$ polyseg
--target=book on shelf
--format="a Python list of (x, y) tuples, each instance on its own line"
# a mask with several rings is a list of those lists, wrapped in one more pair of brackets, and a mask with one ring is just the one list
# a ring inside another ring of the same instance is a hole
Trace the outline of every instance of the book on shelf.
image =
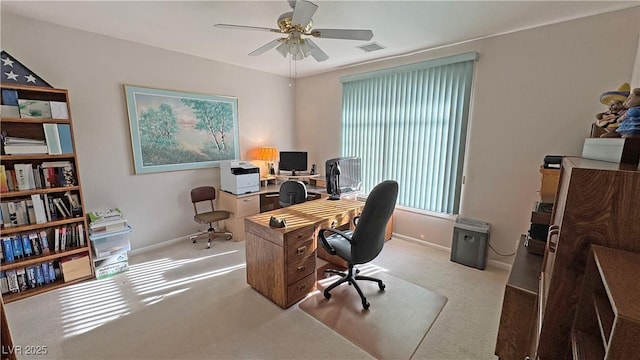
[(46, 284), (50, 283), (49, 270), (48, 264), (46, 263), (42, 263), (38, 265), (41, 269), (41, 272), (43, 276), (43, 283)]
[(37, 286), (36, 271), (34, 266), (30, 266), (26, 268), (26, 278), (28, 283), (28, 287), (31, 288), (36, 288)]
[(29, 138), (20, 137), (6, 136), (4, 139), (4, 144), (7, 145), (46, 145), (46, 141), (45, 140)]
[(48, 154), (53, 155), (62, 154), (62, 150), (60, 141), (59, 137), (57, 124), (53, 123), (44, 123), (43, 126), (45, 137), (46, 142), (48, 149)]
[(23, 257), (23, 253), (22, 240), (20, 236), (16, 235), (11, 237), (13, 249), (14, 257), (14, 259), (20, 259)]
[(59, 211), (63, 216), (64, 217), (70, 217), (72, 216), (71, 212), (64, 202), (59, 198), (54, 198), (53, 201)]
[(51, 119), (52, 117), (50, 105), (48, 101), (25, 99), (20, 99), (19, 97), (18, 102), (20, 117), (23, 118), (40, 118)]
[(73, 144), (71, 136), (71, 131), (70, 124), (57, 124), (58, 130), (59, 140), (62, 154), (72, 154), (74, 151)]
[(35, 215), (35, 219), (37, 224), (42, 224), (48, 222), (47, 217), (46, 210), (44, 202), (42, 198), (39, 194), (35, 194), (31, 195)]
[(6, 170), (4, 165), (0, 165), (0, 192), (7, 192), (9, 191), (8, 182), (6, 174)]
[(19, 112), (19, 107), (16, 105), (0, 105), (0, 115), (3, 117), (19, 118), (20, 117)]
[(5, 273), (7, 278), (9, 293), (17, 293), (20, 291), (18, 283), (17, 274), (15, 269), (10, 269), (12, 270), (7, 270)]
[(35, 188), (35, 181), (33, 177), (33, 171), (32, 164), (27, 164), (17, 163), (13, 165), (16, 172), (16, 177), (18, 181), (18, 190), (27, 190)]
[(6, 262), (10, 262), (8, 263), (14, 262), (15, 259), (13, 251), (13, 241), (11, 237), (4, 237), (1, 239), (4, 257)]
[(27, 210), (28, 224), (36, 224), (36, 219), (34, 207), (33, 202), (31, 199), (27, 199), (26, 201), (25, 199), (26, 208)]
[(24, 291), (28, 289), (30, 286), (29, 287), (29, 282), (27, 276), (26, 269), (24, 268), (18, 268), (17, 270), (16, 268), (16, 273), (18, 285), (20, 291)]
[(6, 155), (32, 154), (48, 154), (48, 149), (47, 145), (26, 144), (24, 145), (5, 145), (4, 148)]
[(18, 98), (18, 94), (17, 90), (13, 89), (1, 89), (2, 103), (3, 105), (17, 106), (19, 105)]
[(42, 253), (42, 245), (39, 238), (37, 233), (36, 232), (32, 232), (27, 235), (33, 251), (34, 256), (35, 255), (41, 255)]
[(69, 115), (68, 111), (67, 102), (55, 101), (50, 101), (51, 115), (53, 119), (69, 119)]
[(9, 289), (6, 275), (4, 271), (0, 271), (0, 293), (3, 294), (3, 295), (8, 293), (9, 291)]
[(50, 254), (50, 250), (47, 232), (45, 230), (41, 230), (39, 234), (39, 237), (41, 246), (41, 250), (42, 254)]
[(7, 203), (6, 201), (7, 206), (10, 224), (13, 226), (18, 226), (19, 224), (17, 214), (18, 208), (17, 210), (16, 203), (12, 201), (8, 201)]
[(26, 257), (33, 255), (33, 251), (30, 240), (28, 234), (20, 234), (16, 235), (19, 239), (21, 237), (22, 245), (23, 256)]
[(45, 284), (45, 283), (41, 265), (37, 265), (32, 267), (36, 268), (35, 269), (36, 279), (36, 286), (41, 286)]

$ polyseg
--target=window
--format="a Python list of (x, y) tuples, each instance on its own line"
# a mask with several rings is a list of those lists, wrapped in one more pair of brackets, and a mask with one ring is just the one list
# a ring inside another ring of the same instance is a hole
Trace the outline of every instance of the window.
[(341, 156), (358, 156), (362, 158), (362, 184), (364, 191), (368, 192), (378, 183), (386, 179), (396, 179), (400, 184), (398, 205), (430, 211), (453, 214), (458, 213), (460, 199), (462, 172), (473, 70), (478, 54), (473, 52), (440, 59), (368, 73), (349, 76), (341, 78), (343, 90)]

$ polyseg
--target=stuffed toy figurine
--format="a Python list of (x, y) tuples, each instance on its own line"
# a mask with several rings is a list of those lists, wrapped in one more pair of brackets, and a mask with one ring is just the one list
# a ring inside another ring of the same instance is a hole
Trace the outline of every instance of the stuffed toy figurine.
[(634, 88), (623, 105), (628, 109), (625, 115), (620, 121), (617, 131), (619, 133), (624, 137), (640, 137), (640, 88)]
[(596, 126), (603, 128), (606, 132), (600, 137), (617, 137), (621, 136), (616, 131), (622, 118), (628, 109), (623, 105), (629, 94), (630, 86), (628, 83), (624, 83), (619, 87), (617, 91), (608, 91), (601, 94), (600, 98), (600, 102), (609, 107), (608, 111), (596, 114)]

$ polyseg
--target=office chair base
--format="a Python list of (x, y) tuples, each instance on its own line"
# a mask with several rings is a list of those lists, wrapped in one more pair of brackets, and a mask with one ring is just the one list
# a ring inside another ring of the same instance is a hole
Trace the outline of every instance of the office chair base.
[(192, 240), (192, 243), (196, 243), (199, 238), (206, 236), (207, 238), (207, 248), (208, 250), (211, 246), (211, 238), (214, 237), (225, 237), (226, 241), (232, 239), (233, 234), (231, 232), (225, 231), (217, 231), (213, 228), (210, 228), (206, 231), (201, 231), (197, 234), (190, 237), (190, 240)]
[(364, 310), (369, 310), (370, 305), (356, 281), (357, 280), (364, 280), (377, 282), (380, 291), (384, 291), (386, 287), (382, 280), (367, 276), (361, 275), (357, 275), (360, 271), (354, 268), (350, 263), (348, 271), (349, 272), (345, 272), (332, 269), (328, 269), (324, 271), (325, 277), (327, 273), (331, 274), (335, 274), (341, 276), (341, 278), (333, 283), (328, 287), (324, 290), (323, 295), (327, 300), (331, 298), (330, 291), (341, 284), (346, 282), (350, 285), (353, 285), (359, 295), (361, 299)]

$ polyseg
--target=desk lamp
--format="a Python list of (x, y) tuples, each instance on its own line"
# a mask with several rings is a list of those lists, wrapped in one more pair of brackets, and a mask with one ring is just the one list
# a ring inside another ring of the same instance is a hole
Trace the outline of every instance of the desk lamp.
[(338, 163), (331, 164), (330, 173), (331, 185), (332, 189), (332, 193), (330, 197), (327, 199), (332, 200), (338, 200), (340, 199), (339, 188), (339, 177), (341, 172), (340, 167)]
[(278, 151), (276, 147), (261, 147), (259, 150), (258, 156), (258, 160), (262, 160), (267, 162), (267, 165), (269, 170), (269, 174), (271, 175), (275, 175), (273, 164), (274, 161), (278, 160)]

